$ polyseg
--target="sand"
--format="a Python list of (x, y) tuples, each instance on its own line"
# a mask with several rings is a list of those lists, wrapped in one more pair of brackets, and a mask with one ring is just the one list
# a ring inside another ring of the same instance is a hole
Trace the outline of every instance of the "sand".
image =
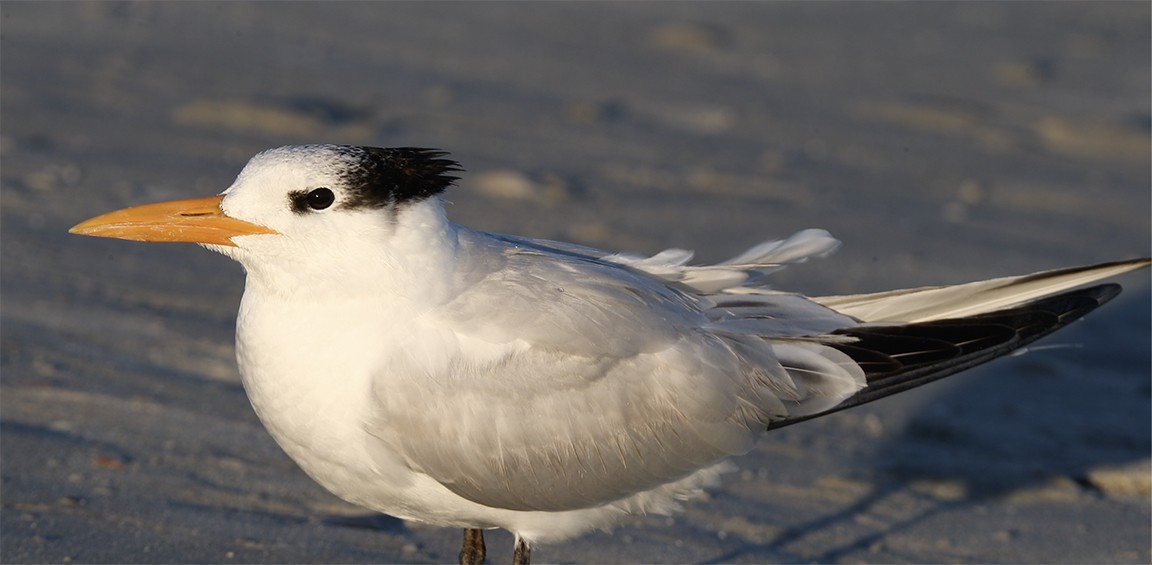
[[(460, 533), (368, 515), (314, 485), (270, 440), (247, 404), (234, 363), (231, 332), (244, 277), (237, 264), (191, 245), (133, 243), (68, 236), (67, 227), (90, 216), (130, 204), (214, 194), (226, 187), (250, 155), (274, 145), (314, 142), (440, 147), (451, 152), (469, 171), (448, 197), (452, 219), (474, 227), (649, 253), (668, 247), (694, 248), (700, 261), (720, 260), (755, 243), (808, 227), (826, 227), (846, 242), (838, 255), (778, 274), (775, 286), (818, 295), (948, 283), (1147, 255), (1150, 247), (1150, 9), (1147, 3), (765, 4), (4, 3), (0, 7), (0, 204), (0, 560), (12, 563), (55, 562), (445, 562), (455, 560)], [(912, 393), (768, 434), (719, 488), (673, 517), (645, 516), (607, 532), (535, 550), (539, 562), (1149, 562), (1152, 526), (1149, 278), (1147, 271), (1121, 278), (1128, 290), (1115, 303), (1028, 351)], [(490, 562), (509, 561), (511, 537), (489, 534)]]

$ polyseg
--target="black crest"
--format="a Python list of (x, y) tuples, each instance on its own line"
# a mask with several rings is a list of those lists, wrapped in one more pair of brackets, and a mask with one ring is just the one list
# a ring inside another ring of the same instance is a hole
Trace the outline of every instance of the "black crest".
[(343, 206), (350, 208), (382, 208), (426, 199), (442, 192), (459, 179), (450, 173), (463, 171), (458, 162), (445, 158), (449, 153), (434, 149), (408, 147), (386, 148), (355, 146), (340, 146), (339, 151), (350, 160), (347, 170), (342, 172), (350, 197)]

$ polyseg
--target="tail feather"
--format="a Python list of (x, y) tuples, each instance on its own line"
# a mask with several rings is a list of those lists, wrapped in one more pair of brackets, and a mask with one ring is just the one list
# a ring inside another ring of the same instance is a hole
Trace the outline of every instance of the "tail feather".
[(1020, 306), (972, 316), (890, 326), (863, 326), (841, 330), (834, 333), (856, 338), (853, 342), (828, 344), (854, 359), (865, 371), (867, 386), (845, 401), (824, 412), (773, 422), (768, 429), (778, 428), (883, 398), (948, 376), (1010, 353), (1073, 322), (1117, 296), (1122, 288), (1116, 284), (1103, 284), (1036, 300)]

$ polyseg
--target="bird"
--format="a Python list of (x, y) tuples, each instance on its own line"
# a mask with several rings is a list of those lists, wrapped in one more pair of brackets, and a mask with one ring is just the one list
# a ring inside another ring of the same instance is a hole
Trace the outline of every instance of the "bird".
[(464, 530), (460, 563), (485, 562), (484, 529), (502, 528), (515, 534), (514, 563), (529, 563), (533, 546), (567, 540), (644, 513), (670, 513), (717, 482), (732, 457), (748, 452), (766, 431), (825, 415), (928, 383), (1020, 349), (1099, 307), (1120, 293), (1120, 285), (1098, 281), (1150, 265), (1147, 257), (953, 285), (850, 295), (812, 297), (768, 287), (767, 276), (779, 269), (831, 254), (841, 243), (822, 229), (807, 229), (780, 240), (766, 241), (722, 263), (694, 266), (690, 250), (670, 249), (651, 256), (604, 251), (576, 244), (484, 232), (448, 220), (442, 196), (464, 170), (443, 150), (317, 144), (278, 147), (254, 155), (229, 187), (217, 196), (135, 206), (94, 217), (73, 227), (70, 233), (142, 241), (193, 242), (240, 262), (247, 276), (236, 322), (236, 356), (243, 385), (252, 407), (274, 440), (312, 479), (345, 501), (394, 517)]

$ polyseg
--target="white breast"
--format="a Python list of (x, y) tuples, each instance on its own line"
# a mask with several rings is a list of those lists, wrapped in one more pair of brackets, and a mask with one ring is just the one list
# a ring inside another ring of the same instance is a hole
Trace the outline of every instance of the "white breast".
[(372, 312), (373, 305), (359, 301), (311, 303), (302, 301), (286, 301), (249, 291), (245, 293), (237, 323), (237, 356), (243, 382), (253, 408), (274, 439), (303, 470), (324, 487), (345, 500), (398, 516), (417, 518), (405, 494), (419, 477), (404, 465), (375, 448), (364, 426), (372, 417), (374, 376), (401, 345), (405, 328), (387, 321), (409, 317), (397, 312)]

